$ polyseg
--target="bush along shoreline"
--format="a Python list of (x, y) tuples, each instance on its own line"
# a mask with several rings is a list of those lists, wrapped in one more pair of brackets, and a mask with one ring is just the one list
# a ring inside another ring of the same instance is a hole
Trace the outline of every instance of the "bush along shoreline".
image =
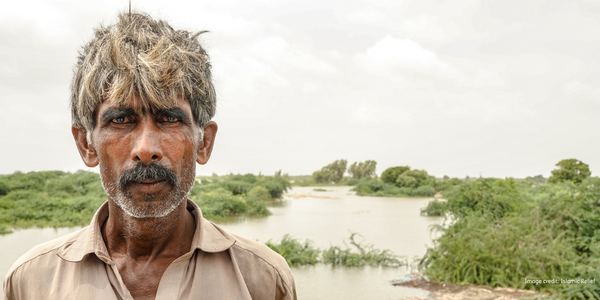
[(399, 267), (408, 265), (406, 258), (399, 256), (388, 250), (383, 250), (375, 248), (372, 244), (365, 244), (364, 241), (357, 241), (355, 237), (360, 236), (358, 233), (351, 233), (347, 244), (344, 240), (345, 247), (333, 246), (323, 249), (315, 247), (311, 240), (307, 240), (303, 242), (294, 238), (289, 235), (285, 235), (279, 242), (274, 242), (270, 240), (265, 243), (271, 249), (283, 256), (286, 261), (290, 266), (313, 265), (319, 263), (344, 266), (356, 267), (368, 265), (373, 266)]
[[(0, 234), (10, 233), (16, 228), (45, 227), (65, 227), (84, 226), (88, 225), (97, 209), (106, 201), (107, 197), (101, 185), (99, 174), (81, 170), (74, 173), (58, 171), (49, 171), (24, 173), (18, 172), (8, 175), (0, 175)], [(282, 196), (290, 186), (289, 179), (279, 172), (272, 176), (238, 175), (214, 176), (201, 179), (202, 183), (196, 182), (188, 195), (190, 199), (199, 205), (205, 217), (210, 218), (233, 216), (266, 216), (270, 214), (267, 208), (266, 203)]]
[(420, 262), (420, 267), (431, 280), (462, 284), (473, 284), (534, 290), (550, 293), (559, 298), (570, 299), (600, 299), (600, 178), (587, 178), (578, 183), (567, 181), (552, 183), (537, 183), (526, 180), (517, 181), (513, 179), (488, 179), (474, 181), (463, 185), (457, 190), (446, 195), (447, 202), (437, 203), (431, 202), (425, 213), (434, 212), (447, 216), (446, 223), (435, 228), (442, 233)]

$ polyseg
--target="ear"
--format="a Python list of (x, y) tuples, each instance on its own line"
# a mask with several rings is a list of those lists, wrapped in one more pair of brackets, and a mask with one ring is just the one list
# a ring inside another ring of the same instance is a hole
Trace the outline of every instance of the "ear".
[(199, 164), (203, 165), (207, 163), (211, 155), (216, 135), (218, 128), (217, 124), (211, 120), (204, 128), (204, 139), (200, 143), (197, 152), (197, 160), (196, 160)]
[(98, 155), (92, 145), (88, 143), (86, 138), (87, 132), (85, 129), (81, 128), (72, 127), (72, 133), (79, 152), (82, 159), (86, 166), (90, 167), (94, 167), (99, 164)]

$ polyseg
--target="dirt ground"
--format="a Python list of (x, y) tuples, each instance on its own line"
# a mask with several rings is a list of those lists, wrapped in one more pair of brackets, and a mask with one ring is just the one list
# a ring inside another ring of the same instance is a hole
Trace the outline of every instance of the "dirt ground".
[(403, 281), (392, 281), (393, 285), (422, 289), (432, 291), (428, 298), (403, 298), (403, 300), (487, 300), (510, 300), (543, 299), (545, 296), (530, 290), (520, 290), (508, 288), (492, 288), (487, 286), (471, 285), (466, 286), (442, 282), (431, 281), (419, 278), (416, 278)]

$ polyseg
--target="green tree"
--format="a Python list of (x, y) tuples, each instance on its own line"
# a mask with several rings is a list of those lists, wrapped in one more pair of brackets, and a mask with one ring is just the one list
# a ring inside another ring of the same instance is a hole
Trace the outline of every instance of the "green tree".
[(376, 161), (372, 160), (366, 160), (368, 161), (358, 163), (358, 162), (353, 163), (349, 168), (348, 171), (349, 175), (356, 179), (367, 178), (371, 178), (376, 176), (375, 169), (376, 171)]
[(318, 183), (336, 183), (340, 181), (343, 177), (344, 173), (345, 173), (347, 164), (347, 160), (343, 159), (339, 159), (341, 160), (337, 160), (318, 171), (315, 171), (312, 175), (314, 181)]
[(563, 159), (555, 165), (559, 168), (552, 170), (552, 176), (547, 180), (551, 183), (555, 183), (567, 181), (570, 181), (577, 184), (582, 182), (586, 178), (590, 177), (591, 173), (588, 165), (576, 159)]
[(381, 176), (381, 180), (386, 183), (392, 184), (396, 184), (396, 181), (398, 177), (399, 176), (410, 169), (410, 167), (408, 166), (397, 166), (395, 167), (391, 167), (387, 169), (383, 172)]

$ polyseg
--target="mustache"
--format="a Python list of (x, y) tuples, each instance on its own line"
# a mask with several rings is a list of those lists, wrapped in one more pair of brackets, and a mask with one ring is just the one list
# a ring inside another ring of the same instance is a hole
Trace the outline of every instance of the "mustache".
[(147, 165), (143, 163), (138, 163), (132, 168), (126, 171), (120, 176), (119, 183), (120, 187), (124, 187), (130, 183), (135, 182), (149, 180), (167, 180), (168, 183), (173, 186), (176, 186), (177, 182), (177, 176), (175, 172), (157, 163), (154, 162)]

